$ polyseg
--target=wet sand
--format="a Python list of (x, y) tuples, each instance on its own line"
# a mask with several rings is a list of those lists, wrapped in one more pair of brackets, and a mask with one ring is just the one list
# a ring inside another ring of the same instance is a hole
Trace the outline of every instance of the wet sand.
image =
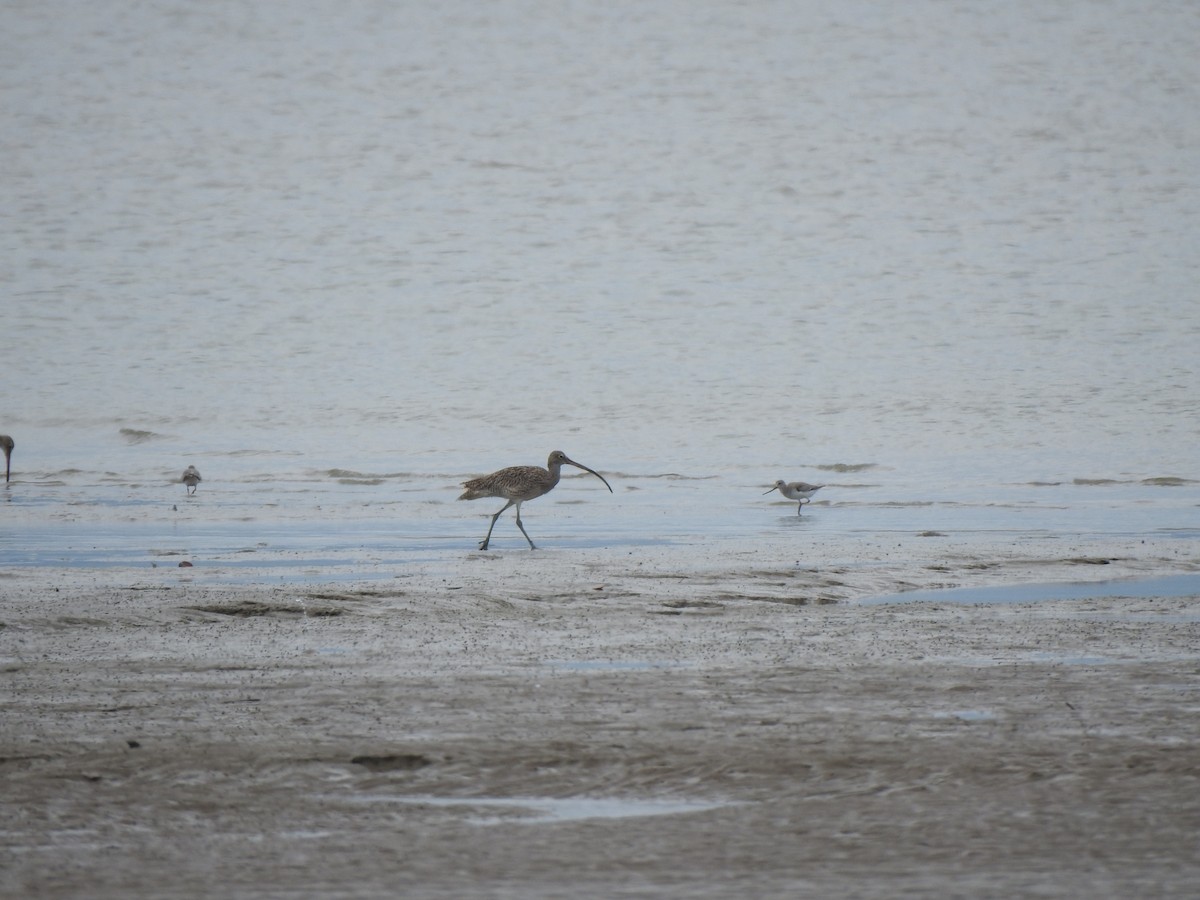
[[(208, 586), (202, 572), (14, 573), (1, 579), (3, 896), (13, 897), (700, 897), (895, 896), (1191, 897), (1200, 878), (1195, 839), (1200, 827), (1200, 600), (1125, 598), (970, 605), (931, 602), (867, 605), (854, 600), (870, 590), (1073, 577), (1105, 565), (1096, 555), (923, 561), (881, 572), (833, 565), (807, 571), (722, 559), (686, 571), (650, 558), (617, 566), (597, 554), (466, 554), (457, 567), (383, 581), (311, 586)], [(1164, 567), (1153, 554), (1107, 562), (1119, 574)]]

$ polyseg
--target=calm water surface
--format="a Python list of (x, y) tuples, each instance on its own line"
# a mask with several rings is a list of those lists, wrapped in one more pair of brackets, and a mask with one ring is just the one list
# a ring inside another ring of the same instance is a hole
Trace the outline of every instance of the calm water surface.
[[(336, 558), (340, 542), (426, 551), (474, 546), (493, 503), (455, 504), (458, 481), (560, 448), (610, 477), (615, 497), (592, 479), (571, 480), (526, 513), (530, 532), (559, 544), (710, 540), (789, 528), (799, 535), (870, 529), (1175, 535), (1194, 546), (1200, 533), (1200, 254), (1198, 245), (1200, 9), (1184, 4), (1014, 2), (1000, 5), (728, 3), (373, 2), (49, 3), (9, 5), (0, 39), (3, 281), (1, 430), (16, 438), (15, 478), (0, 503), (0, 564), (105, 561), (112, 548), (200, 546), (228, 554), (261, 541)], [(778, 477), (829, 483), (803, 517), (762, 492)], [(192, 462), (206, 477), (195, 499), (171, 481)]]

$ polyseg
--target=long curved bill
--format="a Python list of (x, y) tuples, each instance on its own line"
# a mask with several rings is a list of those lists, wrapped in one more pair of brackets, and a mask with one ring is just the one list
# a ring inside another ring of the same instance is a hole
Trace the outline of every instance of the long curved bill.
[(563, 462), (571, 465), (586, 471), (594, 475), (602, 481), (610, 491), (612, 493), (612, 488), (604, 477), (594, 470), (584, 465), (567, 458)]
[(768, 494), (778, 489), (778, 485), (774, 486), (763, 494), (763, 495)]

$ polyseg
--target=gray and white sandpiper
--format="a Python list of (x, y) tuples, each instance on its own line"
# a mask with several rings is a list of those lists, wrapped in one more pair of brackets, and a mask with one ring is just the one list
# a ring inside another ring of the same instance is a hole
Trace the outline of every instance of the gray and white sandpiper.
[(186, 469), (181, 477), (181, 482), (188, 486), (187, 493), (192, 494), (196, 493), (196, 486), (202, 481), (202, 477), (194, 465), (189, 465)]
[(798, 501), (797, 515), (801, 514), (802, 507), (806, 501), (810, 501), (813, 494), (826, 485), (816, 485), (804, 482), (786, 482), (782, 480), (777, 480), (772, 488), (767, 491), (764, 495), (778, 489), (782, 495), (790, 499)]

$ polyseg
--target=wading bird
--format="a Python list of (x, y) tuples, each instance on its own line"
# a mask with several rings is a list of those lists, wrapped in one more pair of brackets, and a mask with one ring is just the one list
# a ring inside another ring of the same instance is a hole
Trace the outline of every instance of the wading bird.
[(810, 500), (813, 494), (825, 485), (815, 485), (803, 482), (793, 482), (789, 483), (782, 480), (777, 480), (772, 488), (767, 491), (764, 495), (778, 489), (782, 495), (788, 498), (799, 502), (797, 515), (801, 515), (801, 509), (805, 502)]
[(464, 482), (465, 491), (458, 500), (470, 500), (487, 497), (505, 498), (508, 502), (493, 516), (486, 536), (479, 544), (479, 550), (487, 550), (494, 525), (501, 514), (511, 506), (515, 506), (516, 523), (529, 544), (531, 550), (537, 549), (525, 530), (520, 515), (521, 504), (550, 492), (559, 482), (561, 468), (564, 464), (574, 466), (595, 475), (612, 491), (611, 487), (603, 476), (588, 467), (570, 459), (560, 449), (550, 453), (546, 468), (535, 466), (515, 466), (504, 468), (490, 474)]
[(197, 484), (202, 481), (201, 475), (194, 465), (189, 465), (182, 475), (180, 480), (188, 487), (187, 493), (191, 494), (195, 494)]
[(6, 483), (10, 480), (11, 461), (11, 455), (15, 445), (13, 439), (7, 435), (0, 435), (0, 449), (3, 449), (6, 461)]

